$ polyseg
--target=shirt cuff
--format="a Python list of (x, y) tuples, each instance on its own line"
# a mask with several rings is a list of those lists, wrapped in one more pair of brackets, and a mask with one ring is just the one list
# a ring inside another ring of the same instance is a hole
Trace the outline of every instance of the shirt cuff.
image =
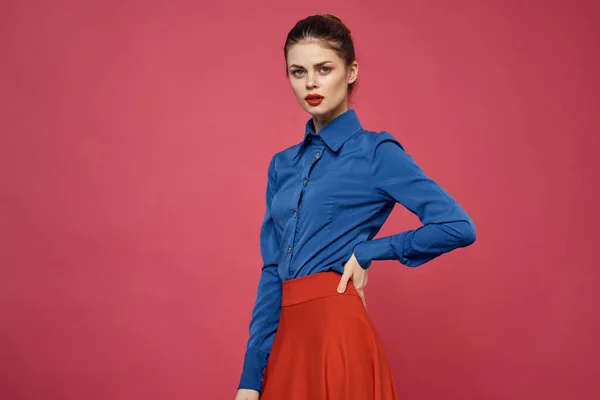
[(374, 239), (358, 243), (353, 249), (355, 257), (362, 268), (365, 269), (369, 268), (373, 260), (393, 260), (396, 256), (395, 251), (390, 242), (391, 237), (382, 237), (384, 238)]
[(267, 363), (268, 353), (266, 353), (254, 348), (247, 348), (245, 356), (243, 370), (238, 388), (239, 389), (250, 389), (262, 392), (262, 383), (264, 371)]

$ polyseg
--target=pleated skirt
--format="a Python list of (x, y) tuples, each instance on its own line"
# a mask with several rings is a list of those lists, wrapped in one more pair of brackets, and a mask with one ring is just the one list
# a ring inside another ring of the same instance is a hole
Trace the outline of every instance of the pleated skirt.
[(337, 293), (337, 287), (342, 275), (334, 272), (323, 272), (285, 281), (283, 285), (281, 317), (265, 372), (261, 400), (394, 400), (398, 399), (387, 353), (354, 286), (350, 281), (344, 294)]

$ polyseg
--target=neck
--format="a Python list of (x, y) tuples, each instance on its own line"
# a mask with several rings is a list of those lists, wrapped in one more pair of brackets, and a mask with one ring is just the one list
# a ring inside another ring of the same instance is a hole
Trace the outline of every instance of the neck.
[(338, 107), (325, 114), (314, 116), (312, 117), (316, 135), (321, 129), (330, 122), (334, 119), (346, 112), (349, 108), (347, 99), (346, 101), (342, 102)]

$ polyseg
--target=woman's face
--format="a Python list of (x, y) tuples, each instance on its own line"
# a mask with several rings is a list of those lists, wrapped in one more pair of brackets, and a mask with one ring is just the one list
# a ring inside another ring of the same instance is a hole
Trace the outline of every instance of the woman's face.
[(288, 50), (287, 59), (289, 80), (297, 101), (303, 109), (316, 118), (330, 120), (334, 118), (348, 110), (348, 84), (357, 80), (358, 66), (356, 62), (347, 67), (336, 52), (323, 46), (315, 41), (297, 43)]

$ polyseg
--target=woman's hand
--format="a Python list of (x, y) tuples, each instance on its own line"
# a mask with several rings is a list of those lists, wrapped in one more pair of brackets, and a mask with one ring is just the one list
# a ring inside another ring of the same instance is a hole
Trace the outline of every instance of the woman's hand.
[(259, 392), (255, 390), (247, 389), (239, 389), (235, 398), (235, 400), (259, 400)]
[(366, 309), (366, 300), (364, 294), (364, 289), (367, 283), (368, 279), (368, 270), (361, 267), (353, 253), (351, 257), (344, 265), (344, 271), (338, 286), (338, 292), (341, 293), (345, 292), (349, 280), (352, 280), (353, 284), (362, 300)]

